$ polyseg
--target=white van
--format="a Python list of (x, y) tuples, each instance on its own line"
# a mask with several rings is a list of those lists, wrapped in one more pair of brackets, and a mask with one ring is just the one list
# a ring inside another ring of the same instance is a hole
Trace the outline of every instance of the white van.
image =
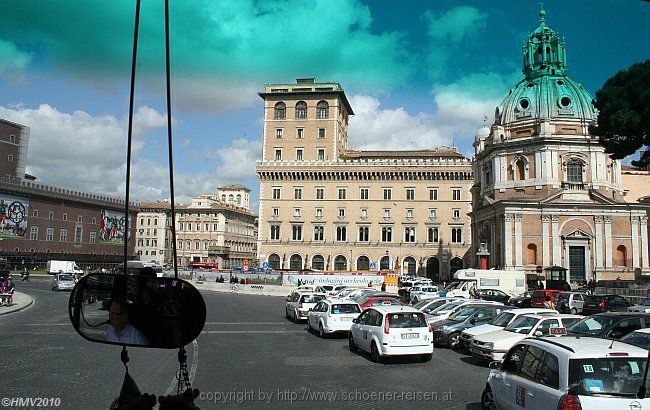
[(475, 284), (477, 289), (497, 289), (512, 295), (517, 295), (526, 291), (526, 276), (524, 271), (508, 270), (499, 270), (493, 269), (489, 270), (471, 269), (464, 269), (454, 272), (454, 279), (455, 285), (448, 287), (446, 297), (459, 297), (470, 298), (470, 290)]

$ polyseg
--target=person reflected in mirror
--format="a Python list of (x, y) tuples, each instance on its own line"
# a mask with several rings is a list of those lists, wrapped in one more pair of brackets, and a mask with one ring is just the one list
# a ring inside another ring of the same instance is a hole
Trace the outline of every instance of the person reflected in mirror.
[(129, 323), (129, 309), (128, 302), (124, 299), (116, 299), (111, 302), (109, 310), (109, 321), (111, 326), (108, 328), (105, 341), (123, 344), (142, 345), (149, 345), (149, 341), (145, 335), (133, 325)]

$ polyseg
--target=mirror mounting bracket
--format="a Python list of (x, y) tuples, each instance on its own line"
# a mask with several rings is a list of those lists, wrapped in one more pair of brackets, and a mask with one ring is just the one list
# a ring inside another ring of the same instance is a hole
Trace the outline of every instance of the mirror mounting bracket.
[(124, 345), (122, 350), (121, 353), (121, 361), (123, 364), (127, 373), (128, 373), (128, 367), (127, 363), (129, 362), (128, 352), (126, 346)]
[[(191, 383), (189, 379), (189, 375), (187, 369), (187, 354), (184, 347), (180, 347), (178, 354), (179, 366), (180, 364), (179, 370), (177, 374), (178, 383), (177, 390), (177, 394), (180, 395), (191, 389)], [(190, 401), (193, 402), (193, 399)]]

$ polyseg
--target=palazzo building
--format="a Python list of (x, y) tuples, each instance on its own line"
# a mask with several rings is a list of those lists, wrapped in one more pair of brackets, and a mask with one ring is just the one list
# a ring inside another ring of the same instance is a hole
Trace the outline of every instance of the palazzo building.
[(472, 222), (474, 264), (478, 265), (481, 257), (486, 259), (487, 266), (536, 272), (554, 266), (567, 268), (567, 279), (574, 283), (592, 279), (632, 279), (636, 276), (650, 274), (648, 247), (647, 204), (627, 202), (624, 198), (625, 188), (622, 183), (620, 162), (610, 158), (596, 136), (590, 134), (589, 127), (598, 119), (592, 98), (582, 85), (567, 75), (567, 53), (565, 41), (546, 25), (545, 12), (541, 9), (539, 26), (530, 34), (523, 47), (523, 78), (508, 94), (496, 110), (493, 123), (480, 129), (474, 144), (475, 150)]
[(264, 91), (258, 94), (264, 101), (263, 159), (255, 166), (260, 183), (258, 259), (274, 269), (329, 271), (393, 271), (420, 275), (442, 280), (447, 279), (454, 270), (467, 266), (471, 234), (468, 214), (471, 209), (471, 188), (473, 180), (471, 161), (463, 156), (454, 148), (445, 147), (414, 151), (357, 151), (348, 149), (348, 119), (354, 113), (340, 84), (334, 82), (318, 83), (311, 77), (287, 84), (266, 84)]

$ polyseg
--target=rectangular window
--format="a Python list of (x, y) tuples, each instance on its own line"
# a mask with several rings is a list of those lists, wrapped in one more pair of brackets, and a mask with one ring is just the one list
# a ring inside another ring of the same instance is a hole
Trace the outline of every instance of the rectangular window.
[(38, 217), (39, 215), (39, 214), (38, 210), (34, 209), (36, 210), (33, 210), (33, 217)]
[(299, 139), (303, 139), (304, 137), (304, 128), (297, 128), (297, 138)]
[(339, 208), (338, 210), (338, 214), (339, 218), (341, 218), (345, 217), (345, 209), (343, 208)]
[(384, 200), (391, 200), (392, 198), (392, 190), (389, 188), (384, 188), (383, 191), (383, 196)]
[(405, 233), (404, 242), (409, 243), (415, 243), (415, 236), (416, 238), (415, 231), (415, 227), (405, 227)]
[(414, 210), (412, 209), (407, 209), (406, 212), (406, 217), (409, 218), (413, 218), (414, 212)]
[(82, 221), (82, 217), (80, 214), (78, 217), (78, 222), (81, 223)]
[(46, 231), (46, 236), (45, 240), (50, 242), (53, 241), (54, 229), (55, 228), (49, 227)]
[(363, 200), (368, 200), (369, 198), (369, 188), (361, 188), (360, 191), (360, 199)]
[(68, 217), (67, 213), (64, 213), (62, 216), (62, 220), (65, 221), (69, 220), (68, 219)]
[(361, 208), (361, 219), (367, 219), (368, 216), (367, 209), (363, 208), (362, 210)]
[(272, 199), (281, 199), (280, 196), (280, 188), (273, 188), (272, 191)]
[(431, 201), (437, 201), (438, 199), (438, 192), (437, 188), (431, 188), (433, 189), (429, 189), (429, 196)]
[(428, 242), (432, 243), (437, 242), (438, 242), (438, 228), (429, 228), (428, 231)]
[(451, 242), (454, 243), (461, 243), (462, 241), (462, 228), (452, 228), (452, 232)]
[(392, 227), (382, 227), (382, 236), (381, 238), (382, 242), (392, 242)]
[(282, 150), (280, 149), (276, 149), (275, 152), (275, 160), (281, 160), (282, 158)]
[(456, 219), (460, 219), (460, 209), (453, 209), (453, 218)]
[(318, 156), (318, 160), (325, 160), (325, 149), (318, 149), (317, 156)]
[(197, 222), (195, 226), (196, 231), (200, 231), (200, 223)]
[(346, 241), (347, 239), (347, 228), (344, 226), (338, 226), (337, 229), (337, 233), (336, 240), (339, 241)]
[(183, 222), (179, 222), (178, 229), (178, 231), (183, 231)]
[(437, 210), (435, 209), (429, 209), (429, 217), (431, 220), (435, 220), (437, 217)]
[(80, 227), (76, 227), (75, 230), (75, 245), (81, 245), (82, 241), (82, 228)]
[(368, 242), (369, 240), (369, 227), (361, 226), (363, 227), (359, 227), (359, 236), (358, 238), (359, 242)]
[(344, 188), (339, 188), (338, 191), (338, 199), (342, 200), (346, 199), (346, 189)]
[(219, 224), (215, 223), (213, 225), (213, 231), (217, 231), (218, 229), (217, 230), (218, 225)]
[(90, 232), (89, 237), (89, 243), (91, 244), (95, 244), (96, 242), (96, 232)]
[(314, 233), (313, 240), (316, 241), (323, 241), (324, 239), (324, 227), (322, 226), (315, 226), (314, 229)]
[(302, 189), (300, 188), (294, 188), (294, 199), (298, 200), (302, 199)]
[(16, 139), (15, 135), (10, 135), (10, 143), (14, 144), (16, 143)]
[(8, 162), (9, 162), (13, 163), (14, 161), (14, 156), (11, 154), (9, 154), (7, 158)]
[(384, 218), (391, 218), (391, 210), (389, 209), (384, 209)]
[(29, 239), (32, 240), (38, 240), (38, 226), (31, 226), (30, 229), (30, 235)]
[(303, 240), (302, 239), (302, 225), (293, 225), (292, 228), (292, 240), (297, 241)]
[(411, 188), (408, 189), (406, 189), (406, 200), (414, 200), (415, 194), (414, 196), (415, 190)]
[(294, 217), (300, 217), (301, 215), (301, 208), (294, 208)]
[(296, 152), (296, 160), (300, 161), (303, 160), (303, 149), (297, 149)]
[(48, 219), (54, 219), (54, 213), (50, 211), (48, 215)]
[[(204, 225), (204, 229), (206, 232), (209, 231), (209, 223), (205, 223)], [(154, 230), (154, 235), (155, 233), (155, 228)]]
[(318, 218), (322, 218), (323, 216), (323, 208), (316, 208), (316, 217)]
[(272, 216), (277, 216), (275, 217), (279, 216), (279, 208), (272, 208)]
[(187, 225), (187, 231), (192, 231), (192, 226), (191, 222), (188, 222)]
[(277, 130), (276, 128), (276, 138), (282, 138), (283, 134), (283, 129), (278, 128)]
[(461, 189), (453, 189), (452, 192), (452, 199), (455, 201), (460, 201), (461, 199)]
[(273, 240), (279, 240), (280, 238), (280, 226), (278, 225), (272, 225), (270, 228), (270, 239)]
[(319, 128), (318, 131), (318, 138), (324, 138), (326, 137), (325, 128)]
[(322, 188), (317, 188), (316, 191), (316, 199), (320, 200), (324, 199), (324, 189)]

